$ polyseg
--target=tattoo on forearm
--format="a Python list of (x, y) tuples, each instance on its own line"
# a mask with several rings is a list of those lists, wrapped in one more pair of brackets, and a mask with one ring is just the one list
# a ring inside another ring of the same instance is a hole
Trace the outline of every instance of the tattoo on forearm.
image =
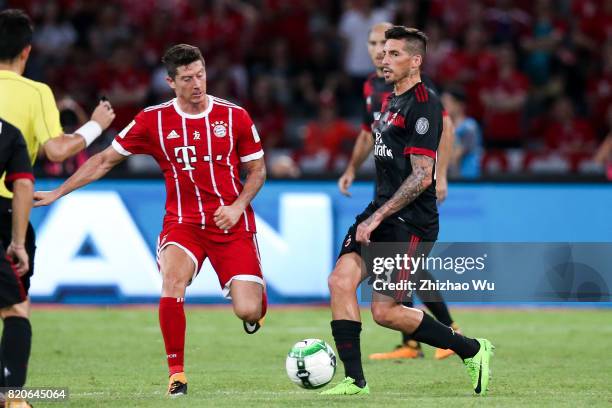
[(402, 184), (392, 197), (378, 210), (384, 218), (398, 211), (416, 199), (429, 185), (432, 178), (434, 163), (434, 159), (424, 155), (411, 155), (410, 159), (412, 167), (412, 173)]

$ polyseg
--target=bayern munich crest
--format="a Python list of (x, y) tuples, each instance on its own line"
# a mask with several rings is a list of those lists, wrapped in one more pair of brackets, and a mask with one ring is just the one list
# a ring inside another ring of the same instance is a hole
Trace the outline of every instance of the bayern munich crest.
[(226, 136), (227, 132), (227, 128), (228, 126), (225, 122), (221, 121), (216, 121), (212, 124), (213, 128), (213, 132), (215, 136), (220, 138)]

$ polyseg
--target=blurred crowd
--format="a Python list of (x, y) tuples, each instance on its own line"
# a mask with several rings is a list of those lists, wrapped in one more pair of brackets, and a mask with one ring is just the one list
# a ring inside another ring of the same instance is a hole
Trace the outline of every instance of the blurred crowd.
[[(610, 161), (612, 121), (612, 0), (346, 0), (105, 0), (0, 0), (0, 6), (25, 8), (35, 22), (34, 49), (25, 75), (49, 84), (60, 101), (90, 111), (102, 94), (116, 107), (115, 131), (124, 127), (141, 108), (172, 98), (160, 59), (168, 45), (183, 42), (199, 46), (206, 60), (209, 93), (245, 106), (258, 127), (273, 175), (296, 178), (301, 174), (331, 174), (343, 171), (359, 128), (362, 82), (374, 70), (366, 49), (368, 30), (373, 23), (386, 21), (422, 29), (430, 38), (424, 70), (440, 90), (453, 89), (465, 104), (465, 113), (482, 131), (480, 164), (483, 174), (532, 172), (573, 173), (601, 173)], [(145, 160), (126, 167), (128, 172), (148, 172), (153, 167)], [(62, 115), (66, 126), (77, 126), (80, 115), (71, 111)], [(45, 165), (47, 174), (60, 174), (68, 169)], [(108, 144), (113, 135), (112, 130), (98, 148)], [(461, 176), (459, 166), (454, 166), (454, 175)]]

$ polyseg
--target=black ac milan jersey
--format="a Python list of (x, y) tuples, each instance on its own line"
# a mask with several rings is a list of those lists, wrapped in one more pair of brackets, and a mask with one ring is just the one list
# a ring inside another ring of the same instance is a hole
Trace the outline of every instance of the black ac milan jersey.
[[(372, 128), (375, 141), (374, 152), (376, 171), (376, 196), (373, 204), (378, 208), (393, 196), (412, 171), (410, 155), (426, 155), (436, 160), (436, 153), (442, 133), (442, 104), (435, 93), (420, 82), (407, 91), (399, 95), (392, 94), (383, 102), (379, 119), (374, 121)], [(434, 172), (432, 184), (412, 202), (392, 216), (404, 223), (416, 235), (426, 240), (436, 240), (439, 229), (435, 187), (435, 174)]]
[(374, 121), (379, 119), (383, 101), (393, 92), (393, 84), (386, 84), (383, 77), (378, 77), (376, 73), (372, 73), (363, 84), (363, 95), (365, 103), (363, 104), (362, 121), (362, 129), (369, 132), (373, 129), (371, 127)]
[(7, 173), (4, 181), (5, 185), (9, 191), (12, 191), (12, 185), (15, 180), (20, 179), (27, 179), (34, 181), (30, 160), (26, 143), (20, 130), (4, 120), (0, 118), (0, 174)]
[[(363, 129), (369, 132), (374, 121), (379, 119), (383, 101), (393, 92), (393, 84), (387, 84), (384, 79), (384, 77), (380, 77), (374, 72), (368, 77), (363, 86), (363, 96), (364, 100), (362, 116), (362, 129)], [(421, 74), (421, 79), (425, 86), (431, 90), (436, 94), (438, 94), (437, 88), (433, 82), (428, 76)]]

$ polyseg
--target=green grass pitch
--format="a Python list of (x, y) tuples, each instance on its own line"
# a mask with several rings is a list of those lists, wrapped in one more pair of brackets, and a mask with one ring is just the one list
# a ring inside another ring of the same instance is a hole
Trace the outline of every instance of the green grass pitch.
[[(364, 397), (322, 397), (315, 391), (301, 390), (286, 378), (284, 363), (286, 354), (293, 343), (307, 337), (319, 337), (333, 345), (329, 326), (330, 314), (327, 308), (271, 308), (263, 329), (253, 337), (244, 334), (241, 324), (227, 308), (187, 308), (186, 370), (189, 382), (189, 396), (169, 401), (164, 396), (167, 378), (162, 338), (158, 326), (156, 309), (152, 306), (143, 308), (111, 309), (33, 309), (34, 338), (28, 386), (68, 387), (71, 395), (68, 403), (34, 403), (35, 407), (273, 407), (311, 407), (408, 406), (412, 407), (469, 406), (548, 406), (553, 407), (612, 406), (612, 310), (456, 310), (454, 316), (466, 334), (487, 337), (496, 345), (496, 354), (492, 362), (493, 374), (489, 395), (483, 398), (473, 396), (467, 374), (457, 357), (437, 362), (432, 358), (433, 349), (425, 348), (426, 358), (418, 361), (388, 362), (369, 362), (366, 357), (371, 352), (387, 350), (399, 342), (399, 334), (376, 326), (366, 310), (363, 315), (362, 349), (365, 373), (371, 388), (371, 395)], [(332, 384), (342, 379), (344, 368), (340, 365)]]

